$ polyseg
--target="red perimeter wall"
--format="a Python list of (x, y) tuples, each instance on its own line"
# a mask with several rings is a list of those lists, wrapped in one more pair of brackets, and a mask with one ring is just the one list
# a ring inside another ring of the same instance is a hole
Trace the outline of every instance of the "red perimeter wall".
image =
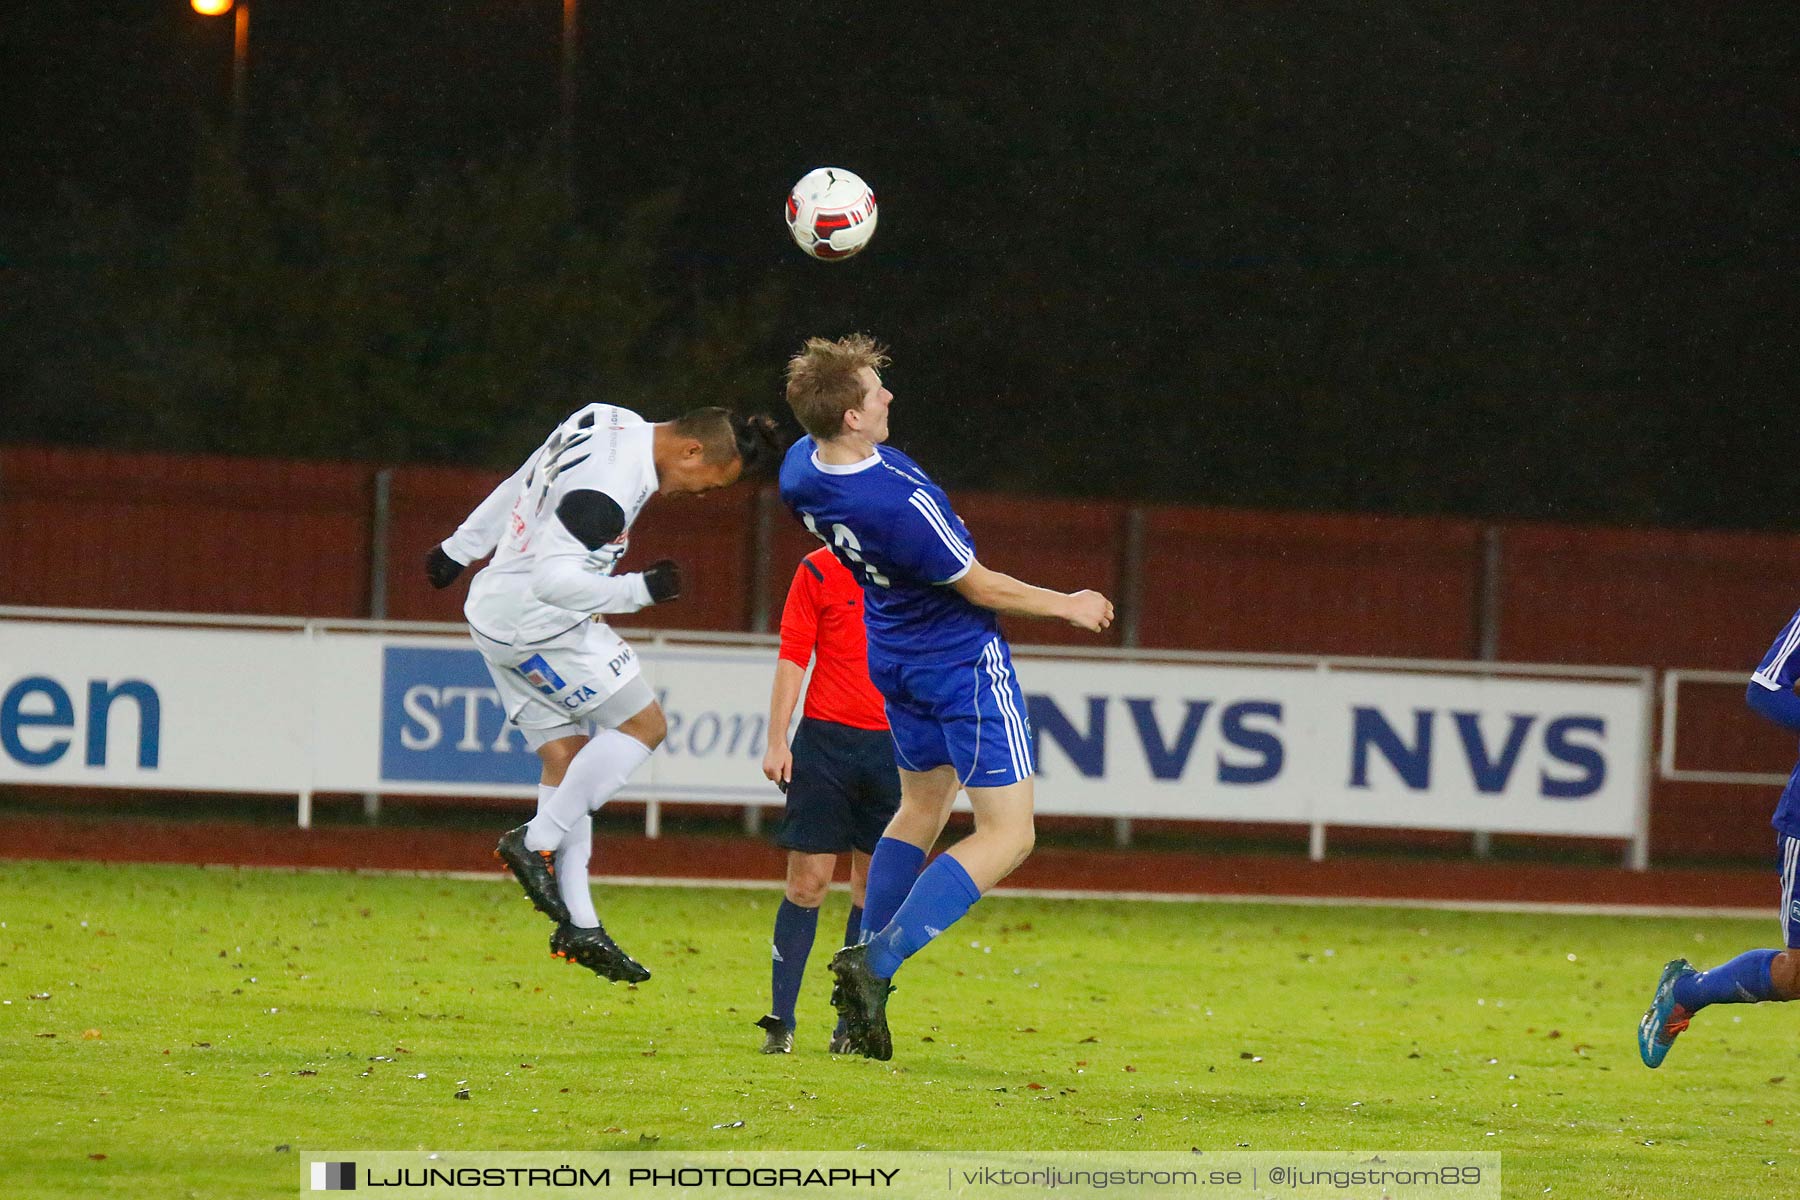
[[(1145, 647), (1454, 659), (1480, 656), (1486, 526), (1463, 520), (1228, 511), (1020, 497), (960, 492), (953, 497), (988, 565), (1054, 588), (1096, 587), (1123, 604), (1131, 554), (1140, 553), (1138, 639)], [(18, 447), (0, 449), (0, 604), (328, 617), (369, 616), (377, 468), (362, 465)], [(1500, 660), (1748, 671), (1800, 600), (1783, 565), (1800, 559), (1800, 536), (1603, 529), (1516, 524), (1498, 526), (1498, 573), (1490, 593)], [(745, 488), (698, 499), (653, 500), (640, 520), (627, 568), (667, 556), (681, 561), (688, 585), (680, 603), (635, 616), (632, 624), (714, 630), (750, 630), (760, 611), (775, 619), (796, 561), (817, 544), (768, 494)], [(489, 471), (404, 466), (391, 470), (386, 616), (407, 620), (458, 621), (462, 588), (434, 593), (420, 575), (420, 561), (502, 477)], [(1772, 849), (1770, 788), (1657, 784), (1653, 803), (1652, 854), (1766, 856)], [(1747, 715), (1733, 687), (1694, 696), (1680, 740), (1706, 759), (1680, 765), (1782, 770), (1791, 760), (1792, 742)], [(1095, 640), (1059, 623), (1017, 621), (1007, 631), (1017, 642), (1094, 644)], [(1116, 645), (1126, 630), (1122, 621), (1103, 642)]]

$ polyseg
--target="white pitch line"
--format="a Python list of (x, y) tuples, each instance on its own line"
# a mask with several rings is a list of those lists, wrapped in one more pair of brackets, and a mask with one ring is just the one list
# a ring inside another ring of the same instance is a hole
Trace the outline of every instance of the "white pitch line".
[[(1327, 906), (1582, 916), (1613, 916), (1698, 919), (1705, 918), (1759, 920), (1772, 919), (1774, 907), (1687, 906), (1333, 896), (1269, 895), (1233, 893), (1178, 893), (1143, 891), (998, 887), (989, 894), (1004, 898), (1171, 903), (1266, 905), (1304, 907)], [(472, 882), (512, 882), (505, 872), (315, 867), (208, 865), (220, 869), (436, 879)], [(785, 886), (781, 879), (715, 879), (605, 875), (591, 878), (599, 886), (704, 889), (778, 890)], [(847, 883), (832, 883), (833, 891), (848, 891)]]

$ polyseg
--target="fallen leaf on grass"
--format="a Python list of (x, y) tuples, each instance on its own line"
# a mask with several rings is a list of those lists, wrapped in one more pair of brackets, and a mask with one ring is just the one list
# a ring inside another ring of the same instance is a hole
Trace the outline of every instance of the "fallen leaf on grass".
[(91, 1160), (99, 1161), (107, 1159), (108, 1156), (104, 1153), (92, 1153), (87, 1156)]

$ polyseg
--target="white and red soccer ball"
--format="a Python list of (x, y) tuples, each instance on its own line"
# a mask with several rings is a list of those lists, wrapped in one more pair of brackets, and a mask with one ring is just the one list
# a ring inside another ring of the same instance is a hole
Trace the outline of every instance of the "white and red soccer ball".
[(786, 201), (785, 215), (790, 232), (801, 249), (813, 258), (830, 261), (848, 258), (868, 245), (876, 229), (878, 214), (875, 194), (857, 174), (838, 167), (821, 167), (806, 173), (793, 188)]

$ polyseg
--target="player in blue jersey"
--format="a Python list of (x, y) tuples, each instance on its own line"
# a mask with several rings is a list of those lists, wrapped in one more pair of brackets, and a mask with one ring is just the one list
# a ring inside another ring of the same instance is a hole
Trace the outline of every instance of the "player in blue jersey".
[[(885, 701), (901, 782), (901, 805), (877, 844), (868, 871), (862, 942), (839, 951), (830, 964), (838, 982), (833, 997), (858, 1052), (884, 1061), (892, 1056), (884, 1008), (894, 972), (1021, 863), (1033, 847), (1033, 758), (1026, 706), (996, 614), (1062, 619), (1091, 632), (1104, 631), (1113, 619), (1113, 605), (1097, 591), (1062, 593), (1029, 585), (981, 564), (972, 538), (942, 490), (908, 457), (888, 447), (890, 393), (881, 383), (886, 351), (864, 334), (836, 340), (812, 339), (788, 363), (786, 400), (809, 435), (790, 448), (780, 472), (781, 497), (809, 529), (827, 543), (864, 589), (870, 677)], [(976, 830), (924, 867), (927, 853), (942, 831), (958, 791), (967, 788)]]
[[(1684, 959), (1673, 960), (1664, 967), (1639, 1030), (1640, 1056), (1647, 1067), (1658, 1067), (1694, 1014), (1710, 1004), (1800, 1000), (1800, 895), (1796, 895), (1796, 875), (1800, 868), (1800, 767), (1798, 763), (1780, 797), (1772, 822), (1776, 832), (1782, 893), (1780, 917), (1784, 934), (1783, 949), (1755, 949), (1702, 973)], [(1800, 613), (1794, 614), (1753, 674), (1745, 696), (1754, 711), (1789, 730), (1800, 732)]]

